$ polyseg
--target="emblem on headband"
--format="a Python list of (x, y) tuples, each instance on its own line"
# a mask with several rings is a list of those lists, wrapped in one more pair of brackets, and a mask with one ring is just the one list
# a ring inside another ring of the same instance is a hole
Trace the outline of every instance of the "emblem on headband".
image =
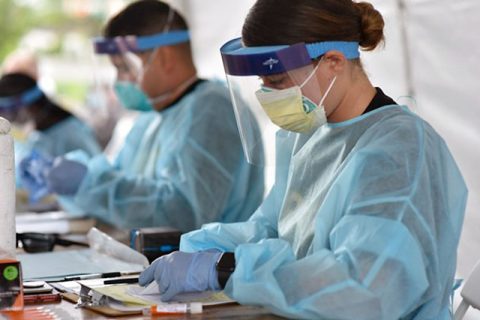
[(269, 66), (270, 70), (272, 70), (274, 65), (280, 62), (278, 61), (280, 60), (278, 60), (271, 58), (267, 59), (269, 60), (264, 61), (262, 65), (267, 66)]

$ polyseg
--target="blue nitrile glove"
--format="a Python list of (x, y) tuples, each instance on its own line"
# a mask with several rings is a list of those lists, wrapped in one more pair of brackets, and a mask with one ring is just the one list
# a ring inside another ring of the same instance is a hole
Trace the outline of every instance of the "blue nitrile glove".
[(177, 294), (183, 292), (187, 292), (211, 290), (220, 290), (216, 268), (216, 263), (221, 254), (220, 250), (212, 250), (202, 251), (194, 253), (188, 253), (177, 251), (167, 255), (162, 256), (155, 260), (147, 269), (143, 271), (139, 278), (139, 285), (145, 286), (154, 280), (158, 283), (162, 301), (168, 301)]
[(36, 202), (49, 193), (47, 182), (47, 177), (52, 167), (53, 163), (51, 158), (38, 152), (33, 150), (28, 156), (22, 159), (19, 165), (19, 173), (22, 186), (29, 192), (30, 202)]
[(52, 192), (62, 195), (73, 195), (77, 192), (80, 185), (88, 171), (87, 167), (83, 164), (79, 162), (67, 159), (63, 157), (57, 157), (54, 161), (53, 165), (50, 171), (47, 176), (47, 183), (48, 189)]

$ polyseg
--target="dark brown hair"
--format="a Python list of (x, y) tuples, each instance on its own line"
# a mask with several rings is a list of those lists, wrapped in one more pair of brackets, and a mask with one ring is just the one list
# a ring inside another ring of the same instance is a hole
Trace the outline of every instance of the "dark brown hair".
[[(156, 0), (140, 0), (130, 4), (120, 12), (109, 20), (104, 29), (104, 37), (111, 37), (131, 35), (140, 36), (157, 34), (163, 31), (166, 26), (171, 7), (167, 4)], [(168, 30), (188, 30), (188, 25), (182, 16), (174, 9), (173, 17)], [(186, 42), (175, 45), (181, 52), (191, 56), (191, 49), (190, 42)]]
[(20, 73), (11, 73), (5, 74), (0, 78), (0, 97), (19, 95), (28, 90), (33, 88), (36, 84), (36, 82), (33, 78), (28, 75)]
[[(39, 130), (47, 129), (53, 125), (66, 118), (72, 115), (59, 106), (44, 94), (43, 94), (38, 100), (31, 103), (30, 105), (26, 106), (31, 111), (31, 115), (36, 124), (36, 128)], [(0, 97), (7, 97), (20, 95), (33, 88), (37, 85), (36, 81), (28, 75), (20, 73), (10, 73), (8, 74), (4, 74), (0, 79)]]
[[(162, 32), (167, 22), (170, 9), (169, 5), (160, 1), (154, 0), (140, 0), (130, 4), (115, 16), (111, 18), (105, 27), (104, 32), (104, 37), (110, 37), (130, 35), (138, 35), (136, 36), (150, 35)], [(178, 14), (175, 10), (170, 27), (170, 30), (187, 30), (188, 26), (183, 17)]]
[(243, 26), (242, 39), (246, 46), (277, 45), (284, 44), (289, 45), (302, 42), (309, 43), (325, 41), (357, 41), (362, 49), (367, 51), (375, 49), (384, 39), (383, 29), (384, 21), (381, 15), (370, 3), (364, 2), (357, 3), (350, 0), (258, 0), (250, 11)]

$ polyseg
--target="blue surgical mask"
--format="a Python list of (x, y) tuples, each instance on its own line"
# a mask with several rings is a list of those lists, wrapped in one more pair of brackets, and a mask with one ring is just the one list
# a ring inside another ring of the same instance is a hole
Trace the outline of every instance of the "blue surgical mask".
[(114, 90), (118, 98), (124, 107), (128, 109), (140, 111), (152, 111), (153, 107), (149, 100), (148, 96), (141, 90), (137, 84), (127, 81), (116, 81), (114, 85)]

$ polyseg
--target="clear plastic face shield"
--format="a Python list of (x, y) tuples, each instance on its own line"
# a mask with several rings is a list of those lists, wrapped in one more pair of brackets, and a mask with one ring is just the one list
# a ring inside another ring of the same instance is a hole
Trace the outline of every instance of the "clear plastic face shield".
[(148, 97), (142, 89), (144, 79), (150, 68), (159, 48), (163, 46), (173, 45), (190, 41), (189, 32), (186, 30), (175, 30), (169, 31), (174, 12), (173, 8), (169, 13), (166, 26), (161, 33), (145, 36), (122, 36), (111, 38), (104, 38), (100, 37), (94, 39), (94, 49), (96, 54), (95, 58), (96, 62), (94, 67), (97, 75), (95, 82), (98, 86), (105, 87), (105, 84), (113, 84), (113, 89), (117, 97), (126, 108), (141, 111), (151, 111), (154, 103), (163, 97)]
[[(323, 104), (325, 99), (334, 86), (336, 77), (329, 79), (318, 71), (319, 65), (323, 55), (328, 51), (335, 50), (342, 52), (347, 59), (354, 59), (359, 57), (359, 46), (357, 42), (321, 42), (317, 43), (258, 47), (244, 47), (239, 39), (235, 39), (222, 46), (221, 51), (224, 66), (245, 154), (249, 163), (268, 166), (274, 164), (275, 146), (275, 133), (280, 128), (288, 131), (309, 134), (327, 121)], [(265, 149), (266, 158), (259, 157), (262, 145)], [(254, 121), (258, 124), (259, 131), (255, 129), (257, 126)]]

